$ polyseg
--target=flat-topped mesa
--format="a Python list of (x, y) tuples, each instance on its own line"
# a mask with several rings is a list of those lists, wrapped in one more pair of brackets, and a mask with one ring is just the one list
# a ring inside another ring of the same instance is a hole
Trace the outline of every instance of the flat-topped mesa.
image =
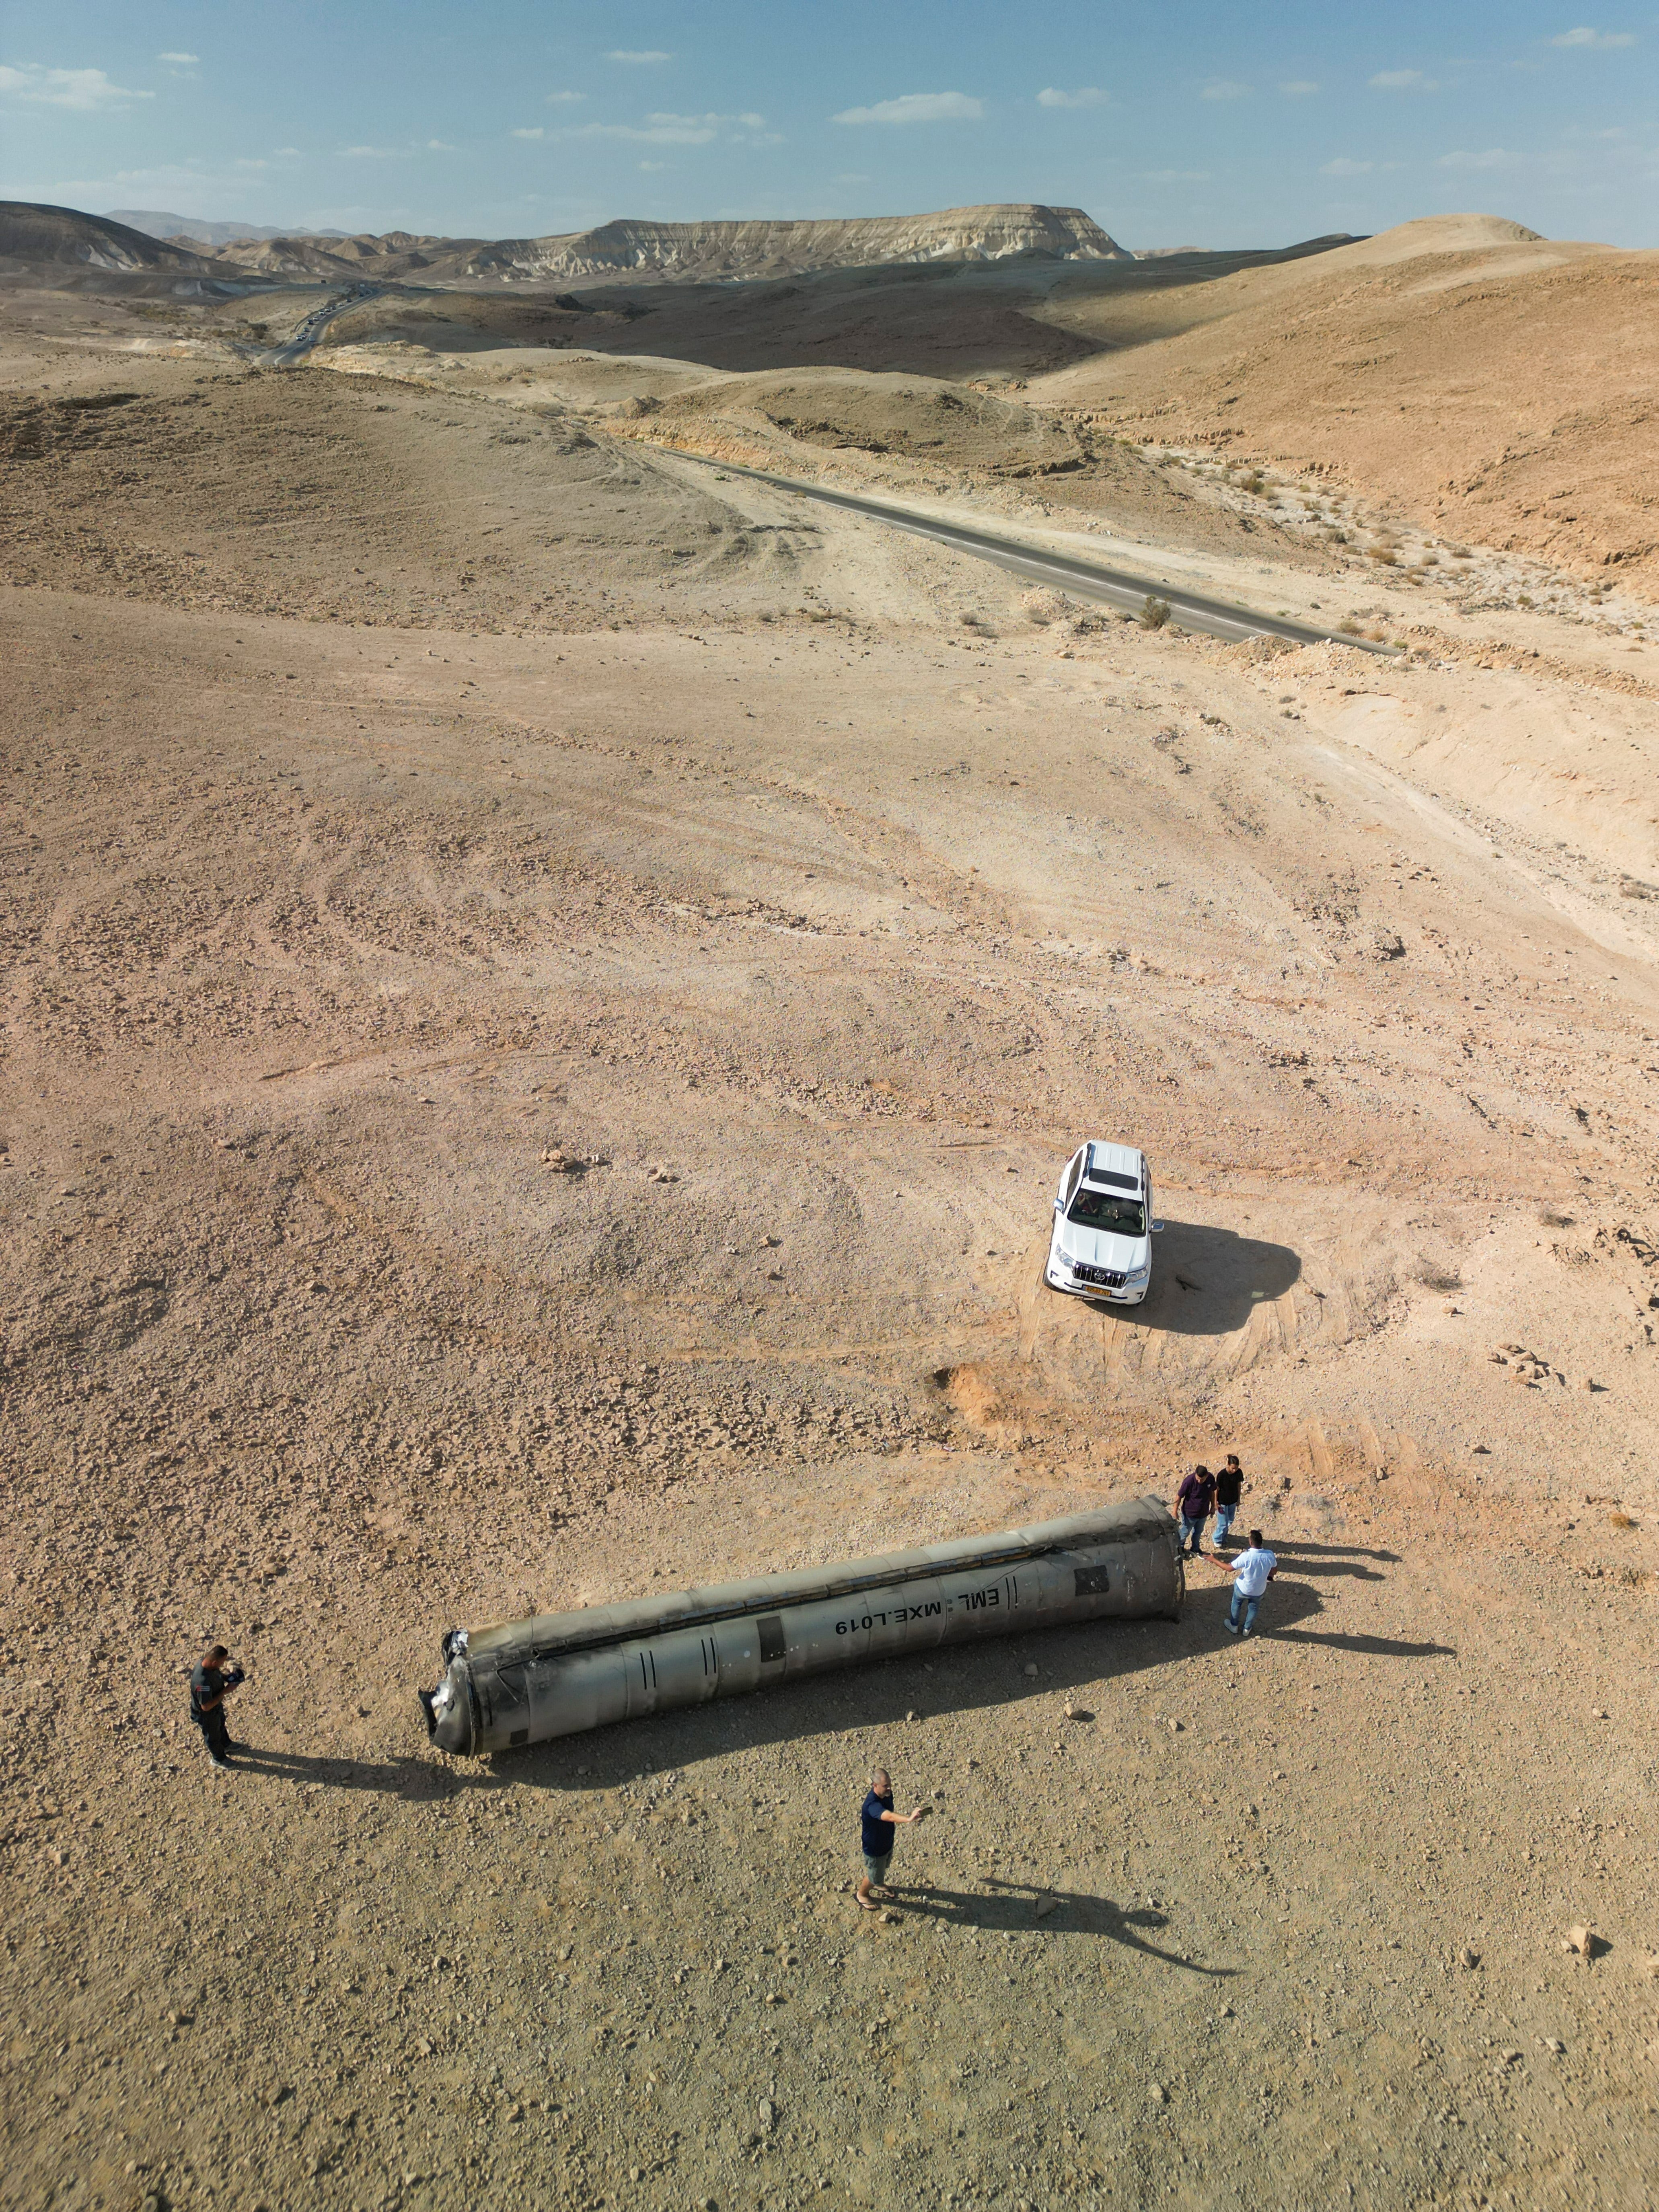
[(507, 274), (565, 278), (625, 274), (708, 279), (772, 276), (856, 266), (941, 261), (996, 261), (1030, 252), (1071, 261), (1131, 260), (1134, 258), (1080, 209), (1015, 204), (960, 208), (917, 216), (673, 222), (619, 219), (580, 234), (497, 241), (469, 256), (468, 273), (482, 276)]

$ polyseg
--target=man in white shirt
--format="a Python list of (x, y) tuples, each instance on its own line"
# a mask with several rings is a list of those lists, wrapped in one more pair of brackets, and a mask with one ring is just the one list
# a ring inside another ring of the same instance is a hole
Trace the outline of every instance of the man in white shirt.
[(1227, 1567), (1236, 1581), (1225, 1626), (1231, 1633), (1248, 1638), (1253, 1632), (1262, 1594), (1276, 1575), (1278, 1564), (1275, 1555), (1266, 1547), (1261, 1530), (1251, 1529), (1249, 1547)]

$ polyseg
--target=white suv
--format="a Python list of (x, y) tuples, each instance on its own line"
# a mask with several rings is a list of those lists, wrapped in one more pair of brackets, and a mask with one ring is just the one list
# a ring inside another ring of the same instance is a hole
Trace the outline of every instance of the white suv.
[(1150, 1173), (1144, 1154), (1127, 1146), (1096, 1140), (1083, 1145), (1068, 1163), (1054, 1200), (1053, 1234), (1043, 1278), (1049, 1286), (1083, 1297), (1136, 1305), (1147, 1296), (1152, 1272), (1151, 1237), (1164, 1226), (1154, 1218)]

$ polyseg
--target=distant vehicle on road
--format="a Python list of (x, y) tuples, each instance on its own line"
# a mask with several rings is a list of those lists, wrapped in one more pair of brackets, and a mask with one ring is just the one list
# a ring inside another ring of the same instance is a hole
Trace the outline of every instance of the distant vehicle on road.
[(1061, 1177), (1054, 1206), (1054, 1227), (1043, 1278), (1050, 1287), (1074, 1295), (1127, 1305), (1139, 1304), (1147, 1295), (1152, 1276), (1152, 1237), (1164, 1224), (1154, 1218), (1150, 1170), (1143, 1152), (1122, 1145), (1091, 1139), (1073, 1155)]

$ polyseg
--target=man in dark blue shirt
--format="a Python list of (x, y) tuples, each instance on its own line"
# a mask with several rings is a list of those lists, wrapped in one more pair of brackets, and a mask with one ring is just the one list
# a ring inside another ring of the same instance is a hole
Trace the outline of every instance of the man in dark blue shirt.
[(872, 1911), (878, 1910), (872, 1888), (885, 1889), (888, 1867), (896, 1838), (893, 1831), (897, 1825), (911, 1825), (921, 1818), (927, 1808), (920, 1808), (904, 1815), (894, 1811), (891, 1779), (884, 1769), (872, 1773), (869, 1792), (861, 1807), (861, 1840), (865, 1871), (857, 1886), (856, 1899), (861, 1908)]

